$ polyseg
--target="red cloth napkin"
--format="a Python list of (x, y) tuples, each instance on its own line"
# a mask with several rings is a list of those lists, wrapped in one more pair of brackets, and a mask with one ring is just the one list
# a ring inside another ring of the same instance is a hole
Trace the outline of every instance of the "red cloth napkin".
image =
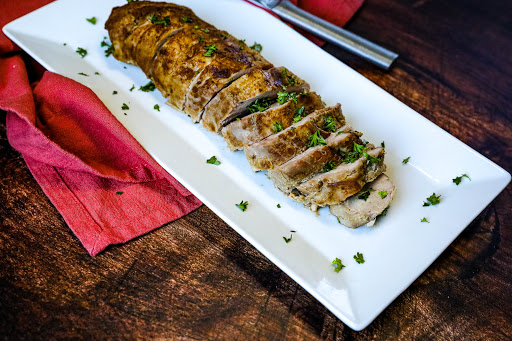
[[(90, 254), (94, 256), (110, 245), (128, 241), (176, 219), (199, 207), (202, 203), (156, 163), (109, 111), (90, 89), (72, 80), (47, 71), (33, 89), (30, 85), (26, 65), (21, 56), (19, 48), (0, 32), (0, 110), (6, 111), (7, 136), (11, 145), (20, 152), (37, 182)], [(361, 5), (363, 0), (308, 0), (298, 2), (299, 6), (338, 25), (344, 25)], [(46, 0), (9, 1), (1, 0), (0, 27), (17, 18), (50, 2)], [(37, 64), (29, 58), (29, 69), (38, 80)]]

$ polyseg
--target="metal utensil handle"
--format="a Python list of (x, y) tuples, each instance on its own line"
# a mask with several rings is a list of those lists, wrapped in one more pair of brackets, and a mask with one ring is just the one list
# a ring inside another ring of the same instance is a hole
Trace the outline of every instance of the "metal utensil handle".
[(323, 39), (339, 46), (361, 57), (382, 68), (387, 70), (399, 55), (365, 39), (355, 34), (341, 28), (311, 14), (299, 8), (287, 0), (283, 0), (271, 10), (284, 20), (304, 29)]

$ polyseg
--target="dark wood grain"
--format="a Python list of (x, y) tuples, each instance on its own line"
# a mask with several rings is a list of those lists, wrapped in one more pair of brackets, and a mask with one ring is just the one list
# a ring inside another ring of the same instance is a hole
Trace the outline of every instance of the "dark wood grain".
[[(352, 331), (204, 206), (183, 218), (122, 246), (112, 247), (93, 259), (88, 255), (32, 177), (19, 153), (10, 147), (6, 139), (4, 114), (0, 114), (0, 271), (0, 335), (6, 339), (106, 339), (261, 340), (448, 340), (508, 340), (512, 338), (512, 195), (510, 185), (480, 214), (432, 266), (401, 295), (367, 328), (360, 332)], [(510, 172), (512, 166), (512, 2), (467, 0), (367, 0), (365, 5), (347, 27), (353, 31), (399, 52), (400, 56), (391, 72), (384, 72), (332, 46), (324, 48), (433, 122)]]

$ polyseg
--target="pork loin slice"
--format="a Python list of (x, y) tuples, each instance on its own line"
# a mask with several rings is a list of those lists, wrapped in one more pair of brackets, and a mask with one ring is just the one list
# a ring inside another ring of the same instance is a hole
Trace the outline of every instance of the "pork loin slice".
[(206, 106), (201, 117), (201, 124), (208, 130), (214, 132), (220, 132), (221, 128), (243, 114), (248, 106), (258, 99), (276, 97), (278, 93), (285, 91), (289, 93), (309, 91), (309, 85), (305, 82), (284, 68), (280, 68), (272, 68), (268, 70), (255, 69), (239, 78), (218, 93)]
[(222, 134), (226, 141), (230, 150), (233, 151), (242, 149), (246, 145), (258, 142), (274, 133), (274, 123), (279, 122), (284, 130), (294, 123), (294, 117), (297, 117), (298, 111), (302, 116), (306, 116), (310, 113), (324, 107), (320, 96), (313, 92), (297, 96), (297, 103), (291, 100), (281, 105), (272, 105), (269, 109), (246, 116), (239, 120), (234, 121), (222, 129)]
[[(346, 200), (338, 204), (329, 206), (330, 212), (337, 217), (340, 223), (350, 228), (356, 228), (363, 225), (373, 226), (377, 217), (390, 205), (395, 193), (395, 186), (385, 174), (381, 174), (377, 179), (372, 182), (367, 184), (364, 189)], [(369, 189), (369, 197), (365, 200), (358, 198)], [(386, 192), (386, 196), (382, 198), (379, 192)]]
[[(152, 58), (159, 42), (172, 32), (186, 24), (181, 18), (192, 18), (193, 20), (197, 18), (191, 9), (171, 3), (158, 3), (146, 1), (138, 1), (129, 3), (119, 7), (114, 7), (105, 25), (114, 48), (113, 56), (117, 59), (124, 62), (137, 65), (135, 56), (138, 52), (135, 50), (143, 51)], [(170, 24), (151, 24), (151, 18), (153, 14), (160, 20), (168, 16)], [(139, 39), (146, 30), (151, 28), (153, 32), (149, 36), (149, 40)], [(134, 37), (130, 36), (134, 33)], [(139, 46), (142, 42), (143, 46)]]
[(343, 161), (338, 151), (346, 152), (353, 149), (353, 142), (361, 143), (359, 136), (355, 133), (350, 131), (350, 126), (347, 126), (340, 128), (340, 132), (345, 130), (350, 132), (339, 134), (333, 133), (326, 139), (327, 145), (313, 147), (308, 149), (303, 153), (296, 156), (290, 160), (268, 171), (267, 174), (274, 183), (274, 185), (284, 193), (288, 194), (302, 182), (307, 180), (317, 174), (322, 172), (326, 169), (335, 167)]
[(255, 69), (260, 69), (264, 70), (272, 68), (274, 66), (262, 57), (259, 52), (248, 47), (244, 42), (233, 37), (226, 32), (224, 37), (232, 41), (238, 42), (238, 44), (232, 46), (231, 50), (220, 51), (214, 54), (210, 62), (198, 75), (192, 82), (186, 95), (185, 102), (183, 109), (195, 122), (199, 122), (202, 110), (217, 93), (232, 82)]
[(318, 174), (309, 180), (302, 183), (290, 192), (289, 197), (294, 200), (302, 203), (314, 211), (323, 206), (337, 204), (358, 192), (362, 189), (365, 183), (372, 181), (385, 170), (384, 159), (384, 149), (379, 147), (366, 152), (370, 155), (379, 158), (380, 161), (371, 164), (364, 155), (352, 163), (343, 163), (339, 165), (334, 169), (328, 172)]
[(299, 122), (276, 134), (272, 135), (261, 141), (243, 148), (247, 159), (254, 171), (265, 170), (271, 169), (282, 164), (303, 152), (310, 147), (308, 145), (310, 137), (318, 132), (325, 140), (330, 134), (322, 128), (328, 118), (333, 122), (336, 129), (344, 125), (345, 120), (341, 112), (340, 105), (339, 105), (318, 110), (307, 116)]

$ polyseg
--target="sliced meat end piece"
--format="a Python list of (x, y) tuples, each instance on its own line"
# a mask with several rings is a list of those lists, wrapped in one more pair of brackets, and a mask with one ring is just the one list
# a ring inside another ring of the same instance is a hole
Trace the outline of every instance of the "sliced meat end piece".
[(340, 163), (340, 156), (327, 146), (321, 145), (306, 150), (305, 152), (298, 155), (283, 164), (276, 167), (274, 169), (268, 170), (267, 175), (273, 182), (275, 187), (282, 191), (283, 193), (288, 194), (303, 181), (320, 172), (328, 166)]
[(201, 123), (207, 130), (219, 133), (222, 127), (228, 124), (246, 112), (247, 107), (258, 99), (276, 97), (279, 92), (283, 92), (283, 87), (286, 87), (286, 92), (291, 93), (303, 92), (309, 90), (309, 85), (288, 71), (286, 75), (281, 71), (285, 68), (272, 68), (268, 70), (255, 69), (236, 80), (217, 94), (205, 107), (201, 119)]
[[(381, 174), (377, 179), (372, 182), (367, 184), (364, 189), (341, 203), (329, 206), (330, 212), (337, 217), (340, 223), (350, 228), (356, 228), (364, 225), (373, 226), (377, 217), (389, 206), (395, 194), (395, 186), (385, 174)], [(369, 195), (365, 200), (361, 199), (363, 192), (367, 191), (370, 187)]]
[(271, 169), (284, 163), (308, 149), (317, 145), (326, 145), (325, 139), (331, 134), (321, 128), (322, 124), (326, 117), (334, 117), (336, 121), (335, 123), (338, 128), (344, 124), (344, 118), (341, 112), (330, 107), (315, 111), (298, 122), (278, 133), (270, 136), (261, 141), (243, 148), (247, 159), (254, 171), (265, 170)]
[[(158, 3), (146, 1), (132, 2), (113, 9), (105, 25), (114, 48), (113, 56), (118, 60), (132, 64), (136, 64), (134, 49), (138, 40), (130, 37), (133, 34), (138, 35), (137, 31), (143, 26), (151, 25), (151, 18), (154, 14), (160, 20), (167, 18), (164, 23), (157, 25), (170, 30), (181, 27), (185, 23), (180, 19), (183, 17), (192, 18), (193, 20), (197, 18), (191, 9), (179, 5), (167, 3)], [(142, 32), (149, 27), (143, 27)]]
[(295, 122), (300, 121), (301, 117), (305, 116), (315, 111), (324, 107), (320, 96), (313, 92), (302, 94), (297, 97), (297, 103), (291, 100), (281, 105), (277, 104), (272, 106), (266, 110), (253, 113), (229, 124), (222, 129), (222, 134), (228, 145), (229, 149), (233, 151), (243, 149), (244, 146), (258, 142), (275, 133), (279, 129), (285, 130)]
[(366, 158), (361, 158), (354, 162), (347, 164), (345, 163), (340, 165), (333, 170), (326, 173), (316, 175), (311, 179), (301, 184), (291, 191), (289, 197), (294, 200), (302, 203), (314, 211), (321, 207), (331, 204), (339, 203), (362, 189), (365, 183), (365, 174)]

